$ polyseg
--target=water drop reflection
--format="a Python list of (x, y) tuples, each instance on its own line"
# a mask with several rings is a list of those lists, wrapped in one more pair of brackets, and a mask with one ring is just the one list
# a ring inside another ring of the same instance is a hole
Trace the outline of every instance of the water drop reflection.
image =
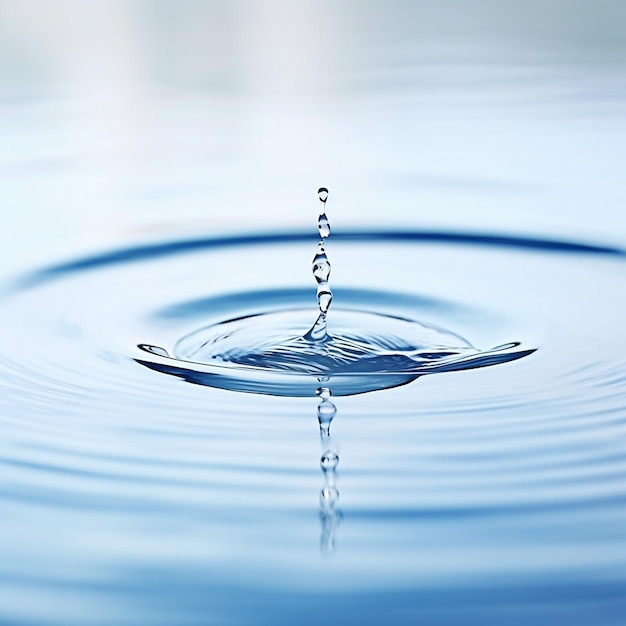
[(319, 462), (323, 473), (324, 480), (320, 493), (320, 518), (321, 524), (320, 549), (323, 554), (328, 554), (335, 551), (336, 543), (335, 536), (338, 525), (342, 518), (342, 511), (338, 508), (339, 492), (336, 485), (336, 471), (339, 461), (337, 448), (331, 436), (330, 429), (331, 423), (337, 412), (336, 406), (329, 399), (332, 394), (330, 387), (325, 386), (317, 389), (316, 394), (320, 399), (317, 409), (321, 446), (323, 451)]

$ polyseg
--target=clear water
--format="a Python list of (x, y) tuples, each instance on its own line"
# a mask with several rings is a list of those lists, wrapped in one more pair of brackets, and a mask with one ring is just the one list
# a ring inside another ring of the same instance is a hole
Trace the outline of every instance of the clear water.
[[(358, 624), (623, 626), (626, 621), (626, 290), (626, 192), (622, 165), (626, 160), (626, 5), (620, 0), (589, 3), (528, 0), (341, 2), (75, 2), (61, 10), (44, 0), (0, 3), (0, 250), (0, 625), (5, 626), (153, 626)], [(302, 350), (284, 362), (276, 358), (316, 322), (316, 278), (333, 286), (323, 352)], [(318, 183), (329, 184), (328, 213), (333, 229), (323, 256), (312, 279)]]
[[(115, 251), (24, 275), (5, 289), (2, 300), (3, 323), (8, 332), (1, 352), (4, 557), (0, 569), (10, 595), (3, 600), (5, 615), (13, 611), (25, 623), (170, 623), (175, 614), (177, 623), (270, 623), (317, 623), (322, 608), (341, 615), (360, 615), (364, 623), (412, 623), (416, 616), (434, 623), (515, 621), (516, 606), (524, 605), (521, 618), (549, 624), (555, 615), (576, 624), (615, 623), (623, 605), (625, 464), (623, 430), (625, 339), (621, 330), (626, 304), (612, 296), (626, 269), (624, 251), (567, 242), (404, 230), (398, 233), (335, 232), (332, 257), (348, 280), (335, 279), (333, 314), (346, 308), (455, 329), (458, 349), (467, 348), (460, 336), (471, 337), (473, 345), (490, 347), (511, 339), (538, 349), (524, 358), (497, 366), (423, 376), (406, 386), (330, 400), (330, 388), (314, 379), (309, 398), (235, 392), (176, 372), (171, 377), (137, 362), (170, 358), (137, 348), (137, 338), (151, 338), (157, 345), (172, 345), (186, 335), (176, 350), (183, 354), (198, 328), (219, 324), (235, 312), (256, 324), (256, 315), (280, 318), (313, 298), (307, 261), (316, 238), (308, 233), (189, 240)], [(46, 608), (78, 598), (86, 604), (50, 617), (26, 600), (35, 592), (46, 596)], [(238, 279), (206, 268), (243, 261), (247, 270)], [(429, 267), (421, 280), (410, 280), (398, 267)], [(110, 607), (86, 619), (90, 606)], [(575, 274), (577, 289), (561, 288)], [(25, 540), (34, 547), (23, 559)]]

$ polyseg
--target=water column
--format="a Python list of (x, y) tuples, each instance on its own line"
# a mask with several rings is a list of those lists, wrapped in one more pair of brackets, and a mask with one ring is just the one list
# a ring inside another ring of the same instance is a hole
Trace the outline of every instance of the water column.
[[(320, 386), (315, 393), (320, 399), (317, 410), (320, 433), (320, 439), (323, 452), (319, 462), (324, 475), (324, 483), (320, 492), (320, 511), (321, 529), (320, 546), (323, 553), (333, 552), (335, 545), (335, 530), (342, 514), (336, 507), (339, 495), (336, 485), (336, 469), (339, 461), (339, 457), (330, 433), (330, 425), (337, 412), (336, 406), (330, 399), (332, 392), (329, 386), (329, 377), (323, 376), (318, 378)], [(325, 249), (325, 240), (329, 237), (331, 230), (326, 211), (326, 204), (329, 193), (327, 188), (320, 187), (317, 194), (321, 204), (318, 220), (318, 229), (320, 237), (312, 264), (312, 271), (317, 283), (318, 317), (310, 331), (305, 335), (305, 339), (317, 343), (321, 347), (328, 338), (327, 327), (327, 316), (332, 300), (332, 294), (329, 284), (331, 268)]]
[(326, 214), (326, 203), (329, 193), (327, 188), (320, 187), (317, 194), (321, 204), (318, 220), (318, 229), (320, 237), (312, 264), (312, 271), (317, 283), (318, 317), (314, 325), (303, 337), (309, 341), (316, 342), (324, 342), (327, 338), (327, 314), (332, 302), (332, 293), (329, 286), (329, 280), (331, 268), (325, 249), (325, 241), (329, 236), (331, 231), (329, 221)]

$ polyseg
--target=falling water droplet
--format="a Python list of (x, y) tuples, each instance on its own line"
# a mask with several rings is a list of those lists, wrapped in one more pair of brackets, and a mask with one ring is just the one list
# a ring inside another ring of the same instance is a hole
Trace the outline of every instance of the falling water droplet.
[(322, 206), (318, 220), (318, 228), (320, 236), (322, 241), (329, 237), (331, 230), (329, 221), (325, 212), (325, 207), (329, 192), (327, 188), (322, 187), (318, 189), (318, 196), (321, 202)]
[(329, 221), (327, 216), (325, 212), (324, 212), (319, 215), (318, 222), (318, 228), (320, 236), (323, 240), (329, 237), (331, 230)]
[(323, 245), (319, 245), (315, 256), (312, 263), (313, 274), (318, 284), (328, 282), (330, 274), (331, 267)]

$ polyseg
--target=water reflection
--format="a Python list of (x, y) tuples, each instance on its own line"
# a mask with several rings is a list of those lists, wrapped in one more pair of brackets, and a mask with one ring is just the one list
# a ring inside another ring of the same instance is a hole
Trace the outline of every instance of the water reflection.
[(335, 531), (342, 517), (341, 511), (338, 507), (339, 493), (336, 484), (336, 469), (339, 462), (338, 449), (330, 433), (330, 426), (337, 412), (335, 404), (329, 399), (332, 395), (328, 380), (320, 378), (320, 386), (315, 393), (320, 399), (317, 410), (321, 445), (323, 451), (320, 460), (320, 464), (324, 477), (324, 482), (320, 492), (320, 513), (321, 527), (320, 548), (322, 553), (332, 553), (335, 549)]

